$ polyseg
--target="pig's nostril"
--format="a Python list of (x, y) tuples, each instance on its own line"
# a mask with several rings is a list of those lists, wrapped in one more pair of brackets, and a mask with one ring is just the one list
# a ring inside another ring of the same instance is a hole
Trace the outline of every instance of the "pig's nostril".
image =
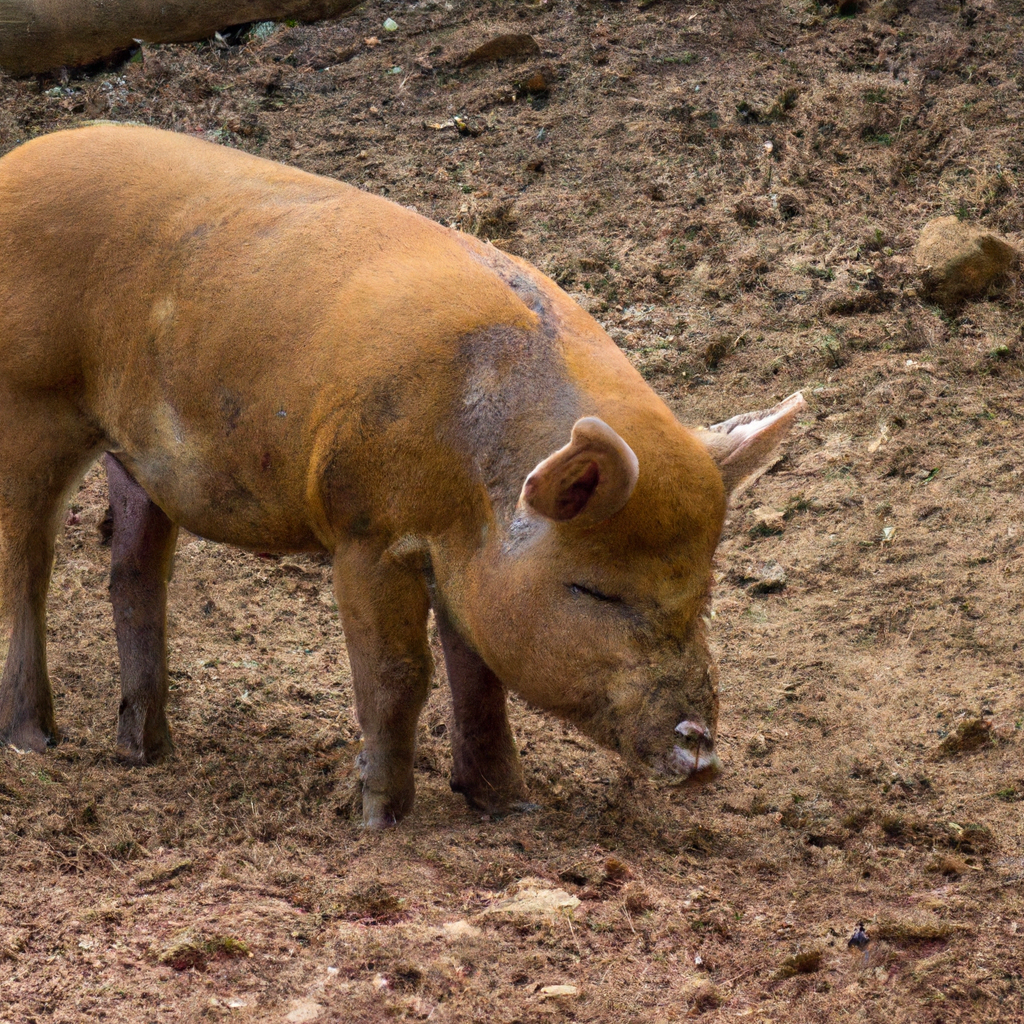
[(703, 724), (690, 720), (685, 720), (675, 726), (675, 732), (679, 734), (688, 740), (696, 740), (699, 744), (705, 744), (709, 746), (713, 746), (713, 741), (711, 733)]

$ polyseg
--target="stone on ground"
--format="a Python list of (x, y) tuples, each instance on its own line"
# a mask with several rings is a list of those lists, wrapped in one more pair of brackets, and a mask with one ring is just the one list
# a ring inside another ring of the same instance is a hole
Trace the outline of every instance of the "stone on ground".
[(952, 307), (969, 298), (981, 295), (1013, 266), (1019, 256), (1018, 251), (998, 235), (965, 223), (953, 215), (930, 221), (923, 229), (915, 253), (915, 260), (921, 275), (925, 295), (943, 307)]

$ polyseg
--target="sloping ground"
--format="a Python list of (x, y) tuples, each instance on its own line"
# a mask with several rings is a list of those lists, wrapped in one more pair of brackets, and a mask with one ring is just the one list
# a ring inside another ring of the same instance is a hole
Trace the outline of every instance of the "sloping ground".
[[(357, 740), (343, 644), (330, 599), (327, 567), (313, 559), (259, 559), (192, 539), (181, 543), (172, 594), (172, 721), (179, 753), (170, 765), (131, 772), (112, 761), (117, 665), (97, 526), (106, 504), (101, 476), (87, 478), (60, 550), (51, 603), (51, 666), (66, 743), (45, 757), (0, 753), (0, 1021), (386, 1020), (578, 1020), (1019, 1021), (1024, 1012), (1024, 719), (1021, 302), (1013, 279), (988, 299), (946, 314), (921, 301), (910, 258), (921, 225), (952, 213), (1021, 240), (1023, 21), (1020, 5), (916, 3), (806, 7), (764, 3), (373, 3), (338, 24), (278, 29), (241, 47), (144, 47), (141, 62), (67, 83), (0, 80), (0, 152), (35, 134), (105, 116), (192, 131), (365, 186), (531, 259), (589, 307), (685, 420), (711, 422), (804, 388), (812, 408), (785, 456), (734, 508), (722, 547), (714, 632), (721, 659), (723, 780), (698, 793), (620, 776), (617, 761), (558, 723), (515, 704), (515, 723), (537, 812), (483, 822), (449, 792), (443, 671), (422, 721), (417, 811), (397, 833), (371, 836), (357, 828), (350, 769)], [(574, 912), (478, 916), (531, 876), (581, 899)], [(461, 58), (501, 31), (532, 34), (540, 53), (462, 67)], [(858, 920), (872, 939), (866, 954), (846, 948)], [(778, 570), (784, 587), (757, 594)]]

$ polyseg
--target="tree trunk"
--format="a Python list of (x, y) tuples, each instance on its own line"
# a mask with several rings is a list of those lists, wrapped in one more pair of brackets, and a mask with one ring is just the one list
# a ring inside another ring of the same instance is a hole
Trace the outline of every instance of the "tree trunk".
[(149, 43), (194, 41), (211, 37), (215, 31), (247, 22), (292, 18), (307, 21), (337, 17), (355, 8), (362, 0), (0, 0), (0, 68), (16, 76), (68, 67), (79, 67), (107, 58), (133, 46), (137, 38)]

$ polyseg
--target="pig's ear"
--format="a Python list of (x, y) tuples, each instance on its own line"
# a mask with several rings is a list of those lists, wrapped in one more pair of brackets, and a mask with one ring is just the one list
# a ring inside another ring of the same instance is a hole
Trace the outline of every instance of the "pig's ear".
[(742, 414), (699, 431), (698, 435), (721, 472), (727, 495), (731, 495), (754, 480), (770, 466), (774, 451), (792, 427), (797, 417), (807, 406), (802, 394), (797, 392), (769, 410)]
[(583, 417), (573, 427), (570, 442), (537, 465), (527, 478), (522, 489), (519, 502), (550, 519), (561, 522), (572, 520), (579, 525), (593, 525), (611, 517), (624, 506), (632, 494), (638, 480), (639, 466), (635, 453), (614, 430), (598, 417)]

